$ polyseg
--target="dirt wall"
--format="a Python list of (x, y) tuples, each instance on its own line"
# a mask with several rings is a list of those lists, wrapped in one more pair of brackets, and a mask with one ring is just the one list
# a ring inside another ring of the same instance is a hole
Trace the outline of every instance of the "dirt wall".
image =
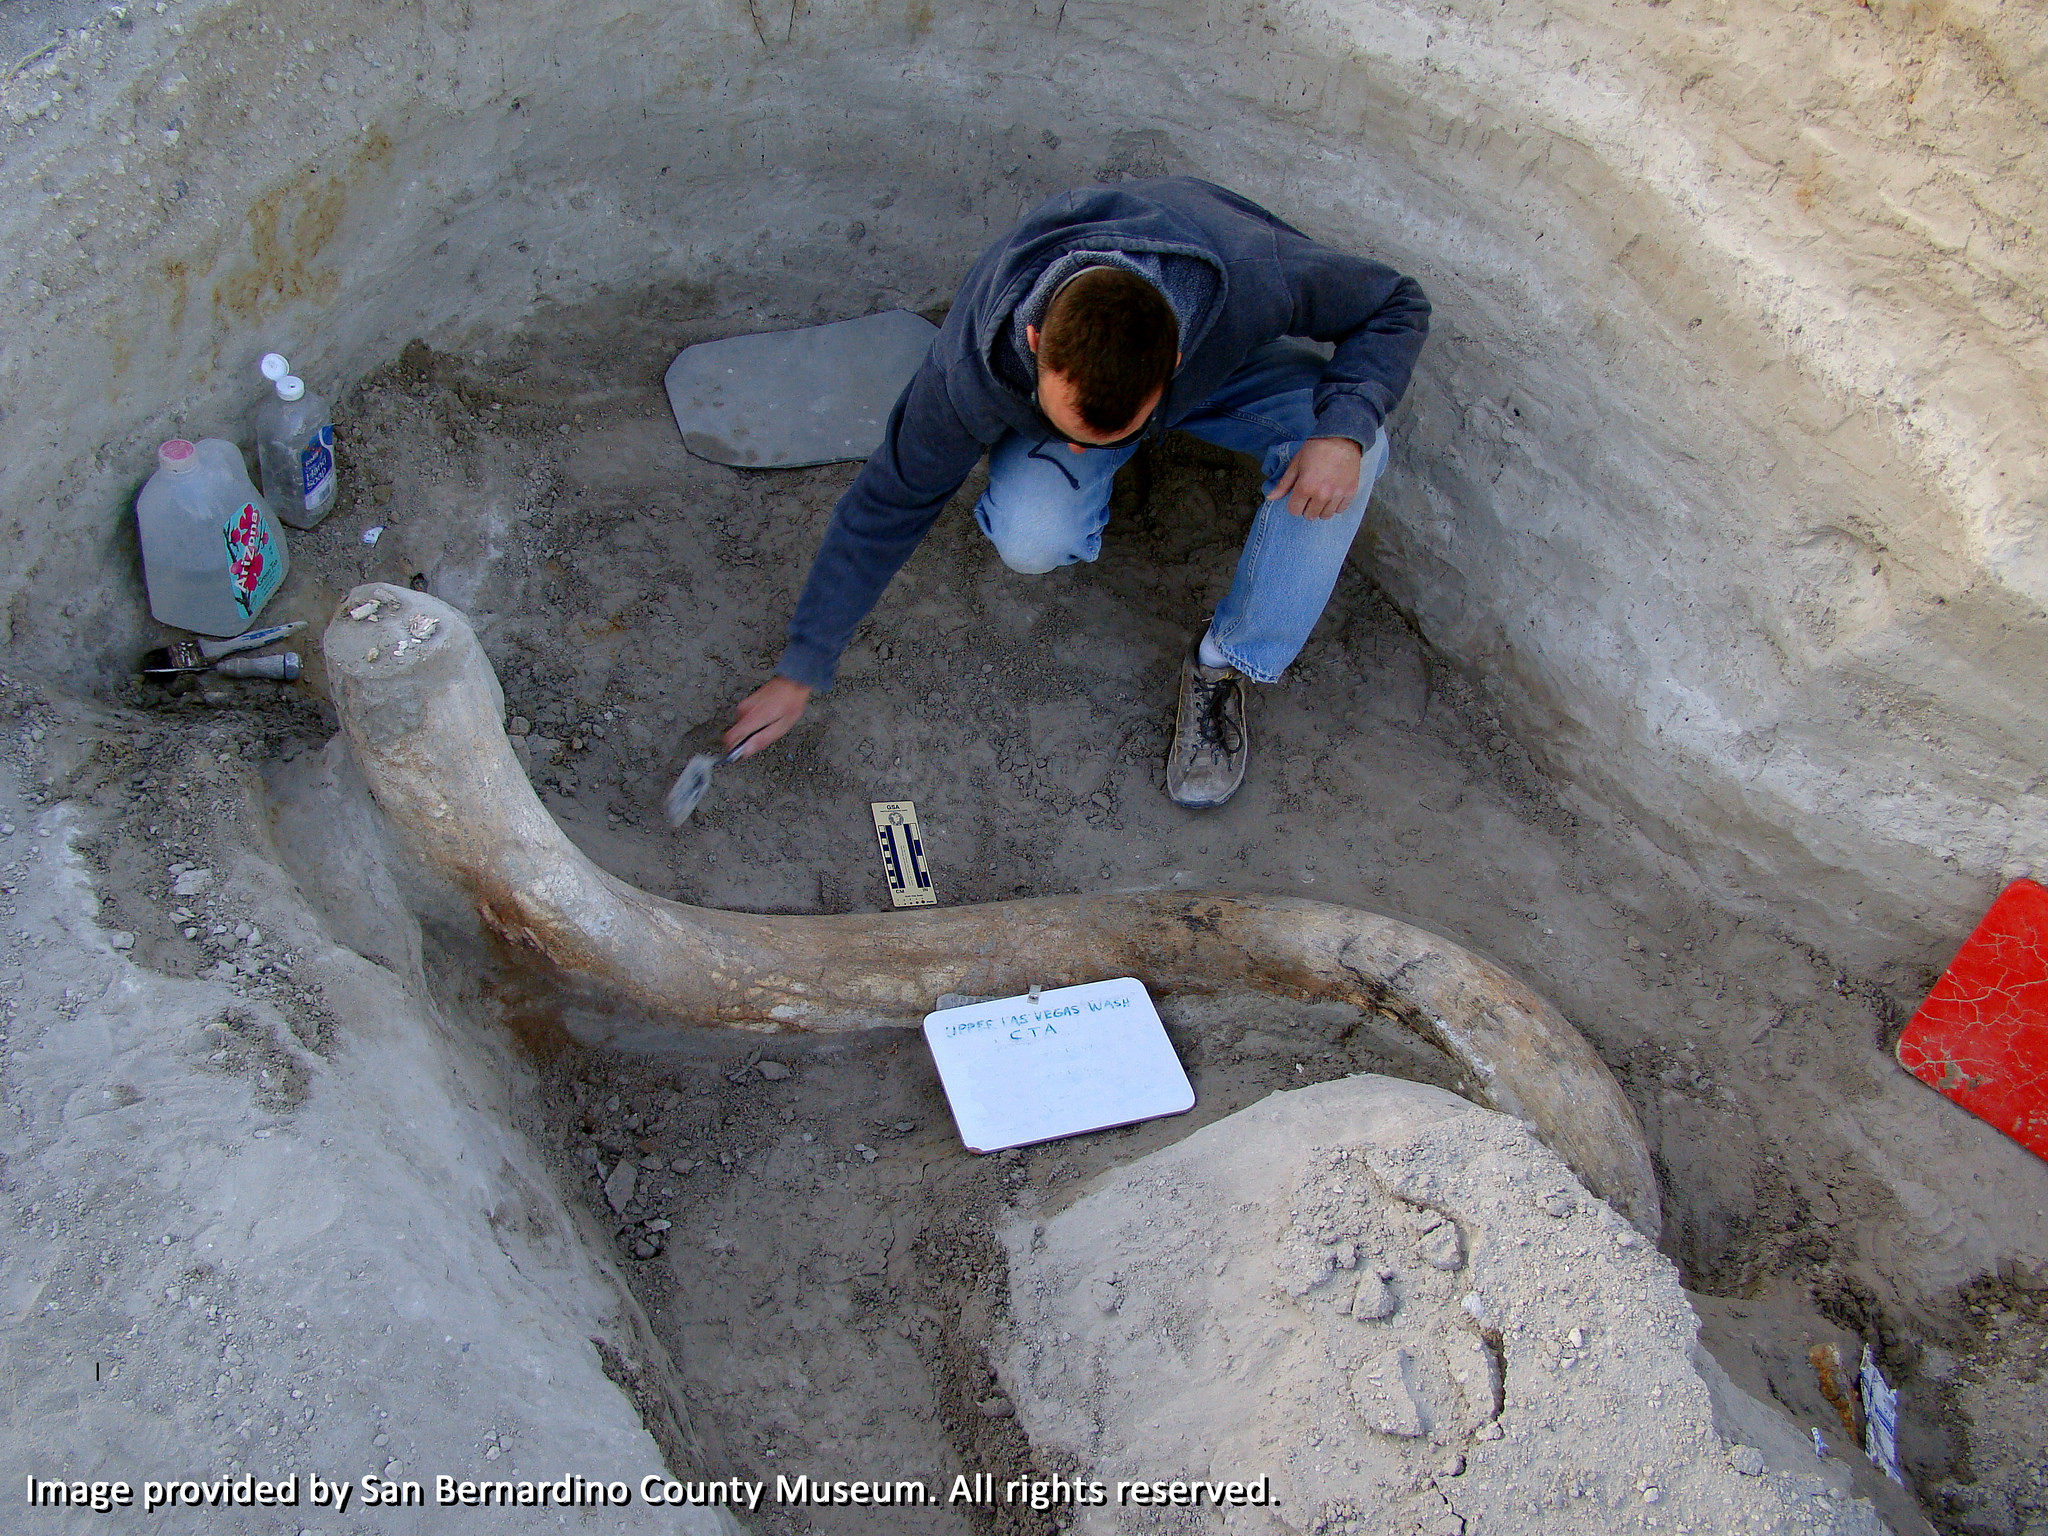
[(112, 678), (141, 637), (130, 499), (163, 435), (246, 434), (260, 352), (277, 347), (320, 386), (343, 386), (420, 336), (445, 349), (488, 349), (549, 308), (638, 291), (670, 341), (944, 300), (977, 248), (1040, 195), (1089, 178), (1183, 169), (1242, 188), (1320, 237), (1379, 254), (1423, 280), (1437, 317), (1361, 556), (1437, 645), (1473, 669), (1545, 765), (1580, 785), (1582, 814), (1626, 819), (1723, 897), (1756, 904), (1859, 966), (1939, 962), (2003, 876), (2048, 862), (2040, 717), (2048, 685), (2039, 223), (2048, 69), (2035, 7), (1876, 5), (1251, 5), (601, 4), (184, 3), (115, 9), (17, 64), (0, 87), (1, 234), (17, 268), (0, 305), (0, 505), (10, 646), (45, 673), (88, 688)]

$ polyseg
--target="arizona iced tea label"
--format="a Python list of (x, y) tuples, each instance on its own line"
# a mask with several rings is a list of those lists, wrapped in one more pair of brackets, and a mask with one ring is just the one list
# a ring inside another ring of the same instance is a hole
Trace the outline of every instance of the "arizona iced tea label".
[(234, 598), (245, 614), (252, 615), (262, 607), (284, 574), (284, 560), (267, 518), (251, 503), (244, 503), (239, 512), (230, 516), (223, 528)]

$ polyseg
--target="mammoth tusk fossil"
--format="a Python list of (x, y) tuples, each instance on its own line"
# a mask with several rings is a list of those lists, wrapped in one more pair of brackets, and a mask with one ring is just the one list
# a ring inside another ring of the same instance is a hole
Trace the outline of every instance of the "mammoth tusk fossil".
[(355, 588), (325, 633), (325, 659), (340, 720), (375, 799), (414, 856), (465, 891), (492, 930), (533, 951), (568, 981), (598, 989), (665, 1021), (766, 1031), (817, 1031), (917, 1023), (943, 993), (994, 995), (1129, 974), (1160, 994), (1244, 986), (1299, 999), (1336, 999), (1396, 1017), (1463, 1065), (1484, 1103), (1525, 1120), (1598, 1193), (1653, 1239), (1660, 1229), (1659, 1195), (1642, 1128), (1611, 1074), (1569, 1022), (1498, 966), (1422, 929), (1362, 910), (1293, 898), (1211, 892), (1064, 896), (890, 914), (761, 916), (687, 906), (650, 895), (601, 871), (565, 836), (536, 796), (503, 730), (503, 693), (464, 615), (430, 596), (384, 584)]

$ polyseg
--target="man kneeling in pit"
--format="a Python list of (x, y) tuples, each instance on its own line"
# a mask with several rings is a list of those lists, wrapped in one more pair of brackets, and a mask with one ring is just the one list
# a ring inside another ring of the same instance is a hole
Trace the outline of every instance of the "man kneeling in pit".
[[(796, 725), (814, 693), (826, 689), (854, 631), (986, 450), (990, 479), (974, 516), (1010, 569), (1030, 575), (1099, 556), (1115, 472), (1147, 441), (1174, 429), (1260, 459), (1266, 487), (1225, 598), (1184, 657), (1166, 775), (1168, 794), (1185, 807), (1218, 807), (1242, 784), (1249, 752), (1244, 681), (1276, 682), (1304, 644), (1327, 603), (1389, 452), (1384, 423), (1404, 391), (1426, 335), (1429, 305), (1417, 283), (1382, 264), (1320, 245), (1242, 197), (1194, 178), (1161, 178), (1074, 191), (1044, 203), (986, 251), (965, 280), (923, 364), (894, 406), (883, 440), (837, 505), (789, 627), (789, 643), (772, 680), (741, 703), (724, 743), (752, 755)], [(1329, 359), (1306, 340), (1334, 345)]]

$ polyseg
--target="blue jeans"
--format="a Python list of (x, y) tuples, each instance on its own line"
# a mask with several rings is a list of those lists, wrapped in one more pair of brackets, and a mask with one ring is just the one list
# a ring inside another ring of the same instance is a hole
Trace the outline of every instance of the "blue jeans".
[[(1358, 493), (1341, 513), (1320, 521), (1292, 514), (1271, 490), (1314, 428), (1313, 393), (1322, 376), (1324, 357), (1307, 345), (1282, 339), (1257, 348), (1209, 399), (1176, 426), (1207, 442), (1261, 458), (1266, 497), (1255, 516), (1229, 592), (1215, 614), (1209, 632), (1234, 668), (1258, 682), (1275, 682), (1302, 648), (1329, 599), (1389, 451), (1384, 427), (1364, 454)], [(991, 449), (988, 487), (975, 508), (976, 519), (1010, 569), (1031, 575), (1099, 557), (1114, 473), (1138, 447), (1076, 451), (1060, 441), (1035, 443), (1012, 432)]]

